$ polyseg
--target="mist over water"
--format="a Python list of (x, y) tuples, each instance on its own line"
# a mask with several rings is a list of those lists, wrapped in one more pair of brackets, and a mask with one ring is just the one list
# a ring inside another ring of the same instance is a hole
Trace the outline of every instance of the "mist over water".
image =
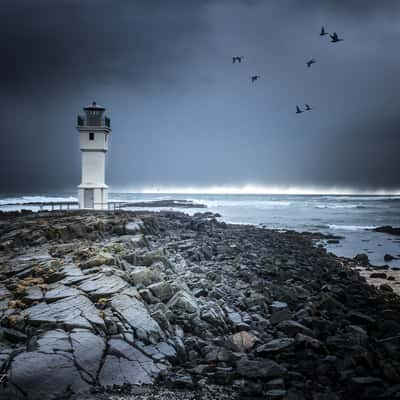
[[(264, 226), (273, 229), (285, 229), (326, 233), (343, 237), (339, 244), (330, 244), (327, 249), (340, 256), (352, 257), (360, 253), (367, 253), (372, 263), (378, 265), (388, 264), (392, 267), (400, 267), (400, 260), (394, 260), (387, 264), (384, 260), (384, 255), (389, 254), (400, 257), (400, 238), (386, 234), (369, 231), (376, 227), (385, 225), (400, 226), (400, 195), (341, 195), (327, 194), (323, 195), (309, 194), (296, 195), (290, 194), (279, 195), (275, 194), (233, 194), (141, 193), (111, 192), (109, 201), (130, 201), (128, 202), (174, 199), (190, 200), (196, 203), (207, 205), (207, 209), (199, 208), (176, 209), (191, 214), (198, 212), (210, 211), (221, 215), (221, 220), (229, 223), (252, 224)], [(26, 204), (33, 202), (70, 202), (76, 200), (74, 193), (62, 194), (45, 194), (34, 196), (17, 196), (0, 198), (0, 210), (16, 210), (24, 208), (38, 211), (39, 207)], [(157, 208), (150, 208), (154, 211), (162, 210)], [(17, 205), (7, 205), (11, 203), (21, 203)]]

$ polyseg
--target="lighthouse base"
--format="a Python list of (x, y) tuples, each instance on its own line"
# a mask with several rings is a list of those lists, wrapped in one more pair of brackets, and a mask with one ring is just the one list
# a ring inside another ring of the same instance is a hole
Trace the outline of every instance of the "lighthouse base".
[(79, 207), (82, 209), (87, 209), (104, 210), (108, 208), (108, 187), (105, 185), (101, 187), (95, 187), (88, 185), (81, 185), (78, 187), (78, 191)]

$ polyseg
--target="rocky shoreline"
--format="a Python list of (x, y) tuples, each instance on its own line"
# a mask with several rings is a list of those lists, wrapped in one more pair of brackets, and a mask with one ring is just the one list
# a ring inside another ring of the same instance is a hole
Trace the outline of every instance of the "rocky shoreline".
[(390, 285), (370, 286), (356, 269), (370, 268), (364, 256), (352, 260), (336, 257), (315, 244), (315, 235), (289, 231), (281, 232), (245, 225), (230, 225), (218, 221), (212, 213), (189, 215), (177, 212), (71, 212), (1, 213), (0, 218), (0, 399), (212, 399), (245, 398), (303, 400), (376, 399), (400, 399), (400, 300)]

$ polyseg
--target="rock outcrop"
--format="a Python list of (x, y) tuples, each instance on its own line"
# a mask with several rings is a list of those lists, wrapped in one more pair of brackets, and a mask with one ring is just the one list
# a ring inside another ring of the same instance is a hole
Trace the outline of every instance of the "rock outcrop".
[[(312, 235), (293, 232), (280, 232), (244, 225), (230, 225), (220, 222), (210, 213), (187, 215), (175, 212), (75, 212), (71, 211), (33, 214), (0, 214), (0, 399), (100, 399), (104, 392), (122, 396), (133, 392), (136, 398), (181, 399), (183, 389), (187, 398), (221, 399), (250, 397), (264, 399), (392, 399), (400, 397), (400, 301), (389, 285), (370, 287), (355, 269), (369, 267), (368, 257), (360, 255), (353, 260), (335, 257), (314, 244)], [(386, 274), (381, 272), (374, 278), (386, 279)]]

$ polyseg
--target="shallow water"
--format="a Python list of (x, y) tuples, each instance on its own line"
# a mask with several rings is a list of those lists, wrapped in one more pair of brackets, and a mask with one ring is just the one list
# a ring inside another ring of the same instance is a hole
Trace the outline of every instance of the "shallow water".
[[(328, 250), (342, 256), (352, 257), (359, 253), (367, 253), (372, 263), (378, 265), (388, 264), (392, 267), (400, 267), (400, 260), (395, 260), (389, 263), (385, 262), (383, 258), (386, 253), (400, 258), (400, 237), (369, 231), (375, 227), (385, 225), (400, 226), (400, 196), (330, 195), (229, 195), (147, 194), (125, 193), (110, 193), (110, 201), (139, 201), (169, 199), (185, 199), (208, 205), (208, 210), (221, 214), (221, 219), (226, 222), (262, 225), (268, 228), (288, 229), (327, 233), (344, 237), (339, 244), (328, 244)], [(74, 193), (33, 196), (17, 196), (0, 198), (0, 209), (6, 210), (25, 208), (38, 209), (33, 207), (15, 206), (5, 206), (6, 203), (42, 201), (72, 201), (76, 200)], [(191, 214), (206, 211), (203, 209), (178, 209)]]

